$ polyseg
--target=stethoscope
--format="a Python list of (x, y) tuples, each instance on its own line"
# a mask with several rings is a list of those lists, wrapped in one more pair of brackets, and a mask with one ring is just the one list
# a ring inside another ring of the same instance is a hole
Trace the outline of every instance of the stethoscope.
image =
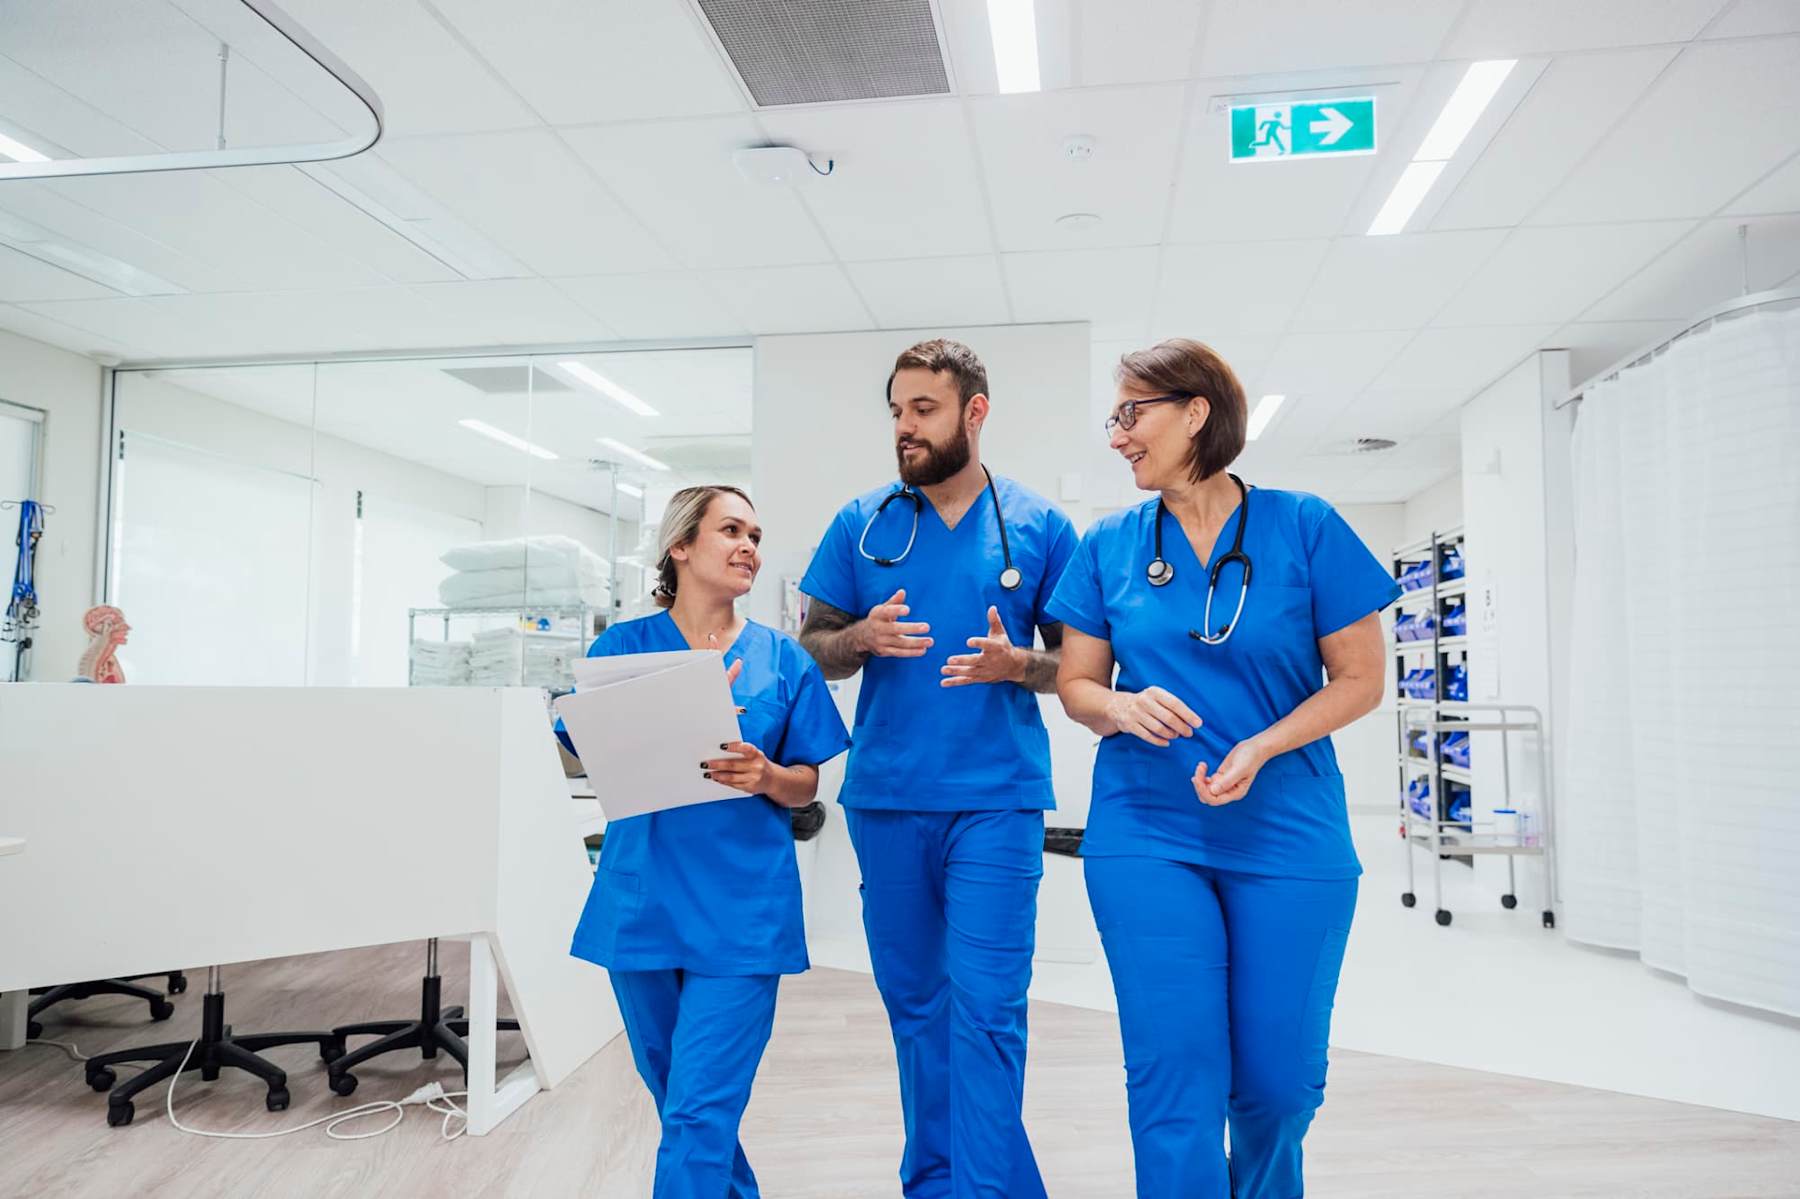
[[(866, 523), (858, 545), (859, 554), (879, 566), (886, 567), (897, 565), (909, 556), (916, 538), (924, 501), (920, 495), (909, 486), (903, 486), (886, 496)], [(910, 501), (913, 511), (913, 519), (908, 541), (900, 554), (896, 557), (886, 558), (873, 555), (866, 549), (866, 541), (872, 527), (891, 503), (901, 499)], [(1000, 587), (1009, 592), (1019, 590), (1023, 580), (1022, 573), (1014, 566), (1010, 555), (1009, 540), (996, 488), (991, 473), (983, 466), (984, 474), (998, 525), (1004, 565), (998, 579)]]
[[(1214, 593), (1222, 567), (1234, 561), (1242, 565), (1243, 575), (1237, 606), (1231, 621), (1214, 634), (1189, 629), (1189, 637), (1208, 645), (1222, 645), (1232, 634), (1242, 613), (1252, 573), (1252, 561), (1242, 548), (1248, 513), (1248, 488), (1238, 476), (1230, 475), (1240, 490), (1239, 520), (1230, 551), (1215, 560), (1211, 566), (1203, 622), (1206, 629), (1212, 629), (1211, 611)], [(1167, 508), (1159, 497), (1154, 528), (1154, 554), (1146, 569), (1147, 581), (1154, 587), (1163, 587), (1174, 579), (1174, 567), (1163, 557), (1163, 523)]]

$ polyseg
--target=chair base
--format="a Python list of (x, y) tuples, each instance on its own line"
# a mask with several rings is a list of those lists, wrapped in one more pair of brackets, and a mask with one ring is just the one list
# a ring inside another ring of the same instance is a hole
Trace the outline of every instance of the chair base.
[[(355, 1091), (359, 1081), (351, 1071), (360, 1064), (391, 1052), (417, 1048), (422, 1060), (435, 1059), (441, 1051), (455, 1059), (467, 1078), (468, 1053), (466, 1040), (469, 1023), (461, 1006), (441, 1007), (441, 977), (434, 973), (422, 978), (420, 1017), (416, 1020), (375, 1021), (345, 1025), (332, 1030), (332, 1035), (343, 1041), (355, 1036), (375, 1036), (376, 1040), (349, 1051), (328, 1063), (329, 1085), (336, 1095), (347, 1096)], [(500, 1030), (518, 1031), (517, 1020), (504, 1019), (496, 1022)]]
[[(174, 1008), (160, 991), (132, 985), (132, 980), (162, 976), (158, 975), (140, 975), (114, 979), (98, 980), (34, 989), (30, 992), (34, 997), (28, 1008), (27, 1036), (30, 1040), (40, 1038), (44, 1030), (44, 1024), (36, 1019), (52, 1006), (66, 1001), (86, 999), (104, 995), (120, 995), (145, 1000), (149, 1004), (151, 1020), (162, 1021), (171, 1018)], [(178, 994), (186, 990), (187, 981), (184, 974), (178, 971), (167, 973), (168, 994)]]

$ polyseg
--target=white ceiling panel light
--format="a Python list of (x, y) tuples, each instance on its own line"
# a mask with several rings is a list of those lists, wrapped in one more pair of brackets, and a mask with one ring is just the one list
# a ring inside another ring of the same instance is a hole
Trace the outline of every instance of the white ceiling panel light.
[(1034, 0), (986, 0), (993, 47), (998, 88), (1001, 94), (1037, 92), (1041, 89), (1035, 7)]
[(565, 360), (557, 363), (558, 368), (581, 383), (613, 400), (635, 414), (646, 417), (657, 417), (659, 411), (610, 379), (580, 362), (572, 360)]
[(618, 482), (615, 489), (620, 493), (641, 500), (645, 494), (642, 488), (629, 483)]
[(636, 449), (610, 437), (602, 437), (596, 439), (599, 444), (608, 449), (650, 469), (661, 471), (667, 471), (671, 468), (666, 464)]
[(1250, 413), (1246, 435), (1247, 440), (1256, 441), (1267, 430), (1286, 400), (1286, 396), (1282, 394), (1267, 394), (1262, 396)]
[(46, 162), (50, 160), (50, 156), (39, 151), (22, 141), (0, 132), (0, 156), (16, 162)]
[(58, 237), (49, 230), (4, 212), (0, 212), (0, 243), (30, 257), (80, 276), (127, 296), (135, 297), (185, 294), (185, 288), (103, 253)]
[(1515, 67), (1516, 59), (1477, 61), (1468, 68), (1368, 230), (1369, 237), (1401, 233), (1413, 215)]
[(556, 460), (559, 456), (555, 453), (515, 435), (476, 419), (464, 419), (458, 422), (461, 426), (495, 441), (526, 453), (543, 460)]

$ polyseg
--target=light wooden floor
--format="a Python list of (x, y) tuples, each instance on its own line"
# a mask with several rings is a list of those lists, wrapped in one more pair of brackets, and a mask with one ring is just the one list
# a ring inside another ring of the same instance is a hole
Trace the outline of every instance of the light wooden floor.
[[(162, 1113), (162, 1087), (140, 1098), (136, 1123), (118, 1131), (104, 1126), (104, 1098), (85, 1089), (79, 1066), (43, 1045), (0, 1056), (0, 1196), (229, 1196), (575, 1196), (624, 1199), (646, 1196), (655, 1136), (652, 1114), (622, 1043), (614, 1043), (554, 1093), (542, 1094), (492, 1136), (440, 1144), (437, 1117), (413, 1108), (401, 1128), (373, 1141), (337, 1144), (315, 1130), (274, 1141), (232, 1142), (190, 1138), (170, 1128)], [(1337, 1053), (1327, 1102), (1308, 1141), (1309, 1195), (1326, 1199), (1467, 1199), (1587, 1196), (1626, 1199), (1800, 1196), (1800, 1125), (1377, 1056)], [(769, 1199), (857, 1199), (894, 1196), (900, 1136), (891, 1047), (878, 998), (867, 976), (820, 970), (784, 983), (777, 1027), (743, 1131), (746, 1147)], [(1033, 1006), (1027, 1119), (1051, 1195), (1059, 1199), (1111, 1199), (1132, 1194), (1116, 1025), (1110, 1014), (1041, 1003)], [(243, 966), (227, 972), (228, 1020), (247, 1031), (405, 1016), (415, 1007), (422, 946), (405, 945)], [(312, 1051), (292, 1048), (272, 1055), (289, 1070), (293, 1108), (277, 1115), (263, 1111), (261, 1085), (230, 1073), (213, 1085), (191, 1079), (177, 1094), (178, 1110), (188, 1124), (237, 1131), (289, 1126), (367, 1099), (402, 1095), (432, 1077), (453, 1081), (452, 1069), (397, 1057), (363, 1067), (354, 1099), (331, 1096)], [(141, 1004), (109, 998), (70, 1005), (45, 1034), (78, 1043), (85, 1054), (197, 1032), (204, 971), (195, 971), (171, 1022), (151, 1025)], [(449, 1003), (462, 993), (467, 952), (446, 944), (443, 964)]]

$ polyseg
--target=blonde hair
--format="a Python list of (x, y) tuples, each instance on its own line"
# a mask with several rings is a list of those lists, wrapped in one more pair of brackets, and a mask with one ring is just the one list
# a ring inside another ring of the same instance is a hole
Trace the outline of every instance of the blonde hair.
[(681, 489), (672, 496), (661, 519), (660, 554), (657, 567), (659, 579), (653, 594), (654, 603), (663, 608), (672, 607), (678, 583), (675, 561), (672, 556), (673, 549), (690, 545), (697, 539), (706, 513), (715, 499), (722, 495), (735, 495), (754, 507), (747, 493), (737, 487), (726, 485), (706, 485)]

